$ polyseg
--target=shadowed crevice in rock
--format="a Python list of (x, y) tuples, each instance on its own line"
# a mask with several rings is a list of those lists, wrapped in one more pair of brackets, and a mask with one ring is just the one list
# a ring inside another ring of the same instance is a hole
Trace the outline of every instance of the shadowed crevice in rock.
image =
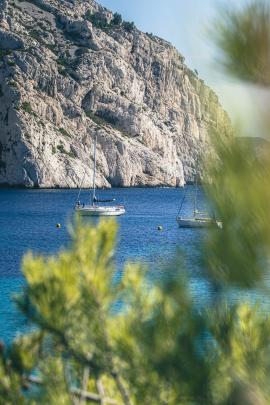
[(131, 24), (113, 21), (113, 13), (93, 1), (43, 0), (19, 1), (1, 2), (0, 14), (0, 184), (19, 185), (30, 187), (78, 187), (85, 172), (85, 187), (92, 185), (93, 143), (97, 136), (97, 183), (98, 187), (123, 186), (178, 186), (193, 179), (198, 158), (209, 151), (208, 133), (212, 128), (218, 133), (225, 127), (229, 137), (231, 130), (229, 118), (220, 105), (214, 92), (185, 65), (184, 58), (170, 43), (151, 34), (142, 33)]

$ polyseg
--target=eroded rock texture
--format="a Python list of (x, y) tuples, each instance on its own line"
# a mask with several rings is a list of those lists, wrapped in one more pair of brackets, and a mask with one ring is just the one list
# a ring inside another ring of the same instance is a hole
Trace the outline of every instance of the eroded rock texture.
[(193, 178), (197, 158), (209, 148), (207, 139), (210, 128), (217, 130), (225, 125), (230, 132), (230, 123), (214, 92), (184, 64), (184, 59), (171, 44), (150, 34), (142, 33), (130, 24), (124, 23), (116, 16), (93, 1), (77, 0), (33, 0), (29, 1), (1, 0), (0, 7), (0, 184), (48, 187), (78, 187), (86, 170), (84, 187), (92, 184), (93, 140), (97, 136), (97, 186), (135, 186), (180, 185)]

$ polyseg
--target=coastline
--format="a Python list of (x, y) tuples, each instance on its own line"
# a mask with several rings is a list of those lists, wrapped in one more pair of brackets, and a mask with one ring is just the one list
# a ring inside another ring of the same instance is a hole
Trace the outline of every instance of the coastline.
[[(186, 185), (194, 185), (195, 183), (196, 182), (187, 181), (184, 186), (174, 186), (164, 185), (154, 186), (148, 185), (126, 186), (122, 186), (100, 187), (96, 187), (97, 190), (101, 190), (122, 189), (132, 189), (130, 188), (139, 189), (159, 189), (163, 188), (174, 189), (180, 189), (184, 187)], [(38, 186), (28, 187), (24, 185), (11, 185), (5, 184), (1, 185), (0, 183), (0, 190), (13, 190), (11, 189), (18, 190), (79, 190), (80, 186), (74, 187), (56, 187), (58, 186), (50, 187), (42, 187)], [(88, 190), (92, 188), (90, 187), (83, 187), (80, 189), (84, 190)]]

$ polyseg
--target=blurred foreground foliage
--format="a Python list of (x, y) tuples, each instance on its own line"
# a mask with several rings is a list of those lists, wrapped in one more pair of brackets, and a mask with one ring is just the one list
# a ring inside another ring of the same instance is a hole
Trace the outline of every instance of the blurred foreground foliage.
[[(32, 332), (17, 339), (10, 348), (1, 352), (0, 371), (0, 404), (79, 404), (86, 403), (117, 404), (235, 404), (267, 403), (270, 399), (269, 379), (270, 367), (270, 318), (258, 308), (245, 303), (228, 304), (221, 298), (202, 307), (192, 297), (183, 267), (179, 262), (170, 268), (161, 280), (149, 282), (146, 269), (138, 265), (127, 265), (120, 280), (116, 279), (112, 261), (117, 227), (114, 221), (101, 221), (97, 227), (83, 226), (79, 222), (73, 232), (73, 242), (70, 249), (50, 258), (28, 255), (24, 258), (23, 271), (27, 282), (24, 292), (17, 299), (17, 305), (35, 328)], [(222, 234), (221, 230), (212, 235), (219, 251), (221, 242), (213, 236)], [(254, 282), (259, 274), (254, 271)], [(229, 285), (230, 279), (227, 275), (226, 281)]]
[[(57, 405), (95, 403), (106, 404), (185, 405), (206, 404), (229, 405), (270, 404), (270, 319), (267, 308), (244, 299), (233, 301), (230, 294), (234, 288), (238, 288), (238, 297), (254, 289), (269, 303), (269, 289), (266, 282), (269, 269), (270, 235), (270, 162), (267, 152), (257, 157), (250, 145), (225, 138), (215, 144), (216, 158), (207, 167), (210, 183), (207, 192), (219, 218), (223, 223), (223, 229), (210, 231), (203, 251), (204, 262), (202, 270), (213, 292), (205, 306), (196, 302), (190, 291), (188, 275), (182, 263), (175, 261), (159, 281), (149, 279), (147, 270), (140, 265), (126, 264), (121, 279), (117, 279), (113, 259), (117, 229), (115, 222), (101, 221), (96, 228), (77, 224), (72, 234), (73, 243), (70, 249), (50, 258), (28, 255), (24, 259), (23, 270), (26, 280), (24, 292), (17, 298), (17, 304), (32, 326), (32, 333), (20, 337), (8, 348), (0, 347), (0, 404), (48, 404)], [(227, 13), (223, 23), (217, 27), (217, 38), (229, 71), (235, 75), (261, 85), (269, 85), (269, 11), (263, 2), (256, 2), (237, 12)]]
[(221, 140), (213, 137), (217, 159), (208, 166), (208, 173), (211, 178), (210, 185), (207, 189), (210, 201), (214, 204), (216, 214), (223, 224), (222, 232), (214, 233), (209, 235), (208, 245), (205, 251), (207, 270), (212, 278), (222, 287), (231, 286), (252, 288), (263, 287), (266, 273), (269, 268), (270, 226), (270, 212), (269, 208), (270, 198), (270, 144), (265, 140), (265, 150), (255, 150), (253, 143), (246, 138), (225, 139)]
[(219, 61), (228, 73), (241, 80), (249, 82), (257, 85), (270, 87), (270, 71), (269, 67), (270, 61), (270, 5), (268, 0), (252, 0), (243, 5), (236, 4), (236, 8), (231, 8), (225, 7), (212, 30), (212, 36), (219, 50), (220, 57)]

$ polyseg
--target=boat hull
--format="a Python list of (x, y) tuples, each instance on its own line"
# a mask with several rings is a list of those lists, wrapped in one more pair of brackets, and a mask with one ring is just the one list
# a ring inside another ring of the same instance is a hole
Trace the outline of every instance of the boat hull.
[(210, 228), (217, 227), (221, 228), (222, 226), (221, 222), (210, 218), (187, 218), (177, 217), (177, 219), (176, 220), (180, 228)]
[(91, 216), (95, 217), (106, 216), (120, 216), (125, 214), (125, 208), (121, 206), (111, 207), (107, 207), (87, 206), (81, 207), (76, 207), (75, 210), (79, 215), (84, 216)]

